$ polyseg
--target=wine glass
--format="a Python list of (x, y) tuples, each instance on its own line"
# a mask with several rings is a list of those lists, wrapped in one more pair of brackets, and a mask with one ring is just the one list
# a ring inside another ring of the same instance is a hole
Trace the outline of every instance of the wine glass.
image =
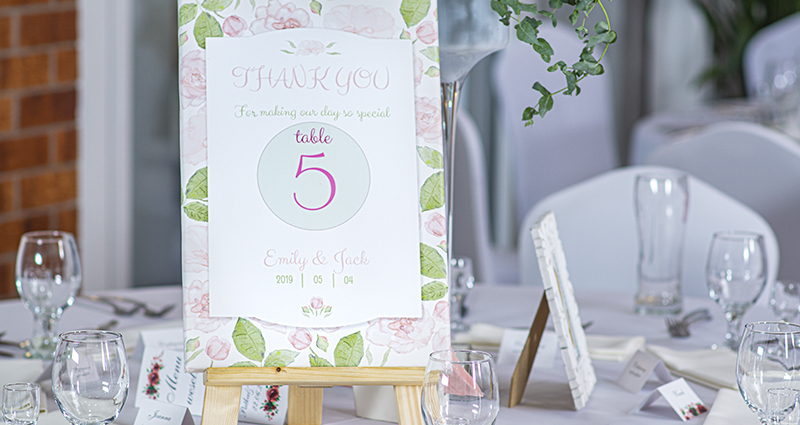
[(779, 281), (775, 281), (772, 287), (772, 294), (770, 300), (770, 305), (775, 315), (779, 317), (781, 321), (789, 322), (793, 322), (800, 313), (800, 282), (791, 280), (783, 280)]
[[(440, 0), (438, 4), (440, 77), (441, 82), (444, 143), (445, 193), (445, 214), (447, 225), (447, 246), (448, 266), (452, 257), (452, 204), (453, 170), (455, 146), (455, 122), (460, 90), (468, 73), (478, 61), (493, 52), (503, 49), (507, 43), (509, 28), (499, 21), (499, 16), (491, 7), (491, 2), (487, 0)], [(452, 284), (451, 273), (447, 273)]]
[(30, 355), (35, 358), (52, 360), (57, 340), (56, 335), (57, 325), (65, 308), (72, 304), (81, 284), (82, 279), (80, 262), (75, 240), (72, 234), (67, 232), (47, 230), (26, 233), (22, 236), (17, 254), (16, 265), (16, 287), (25, 307), (34, 313), (34, 326), (30, 346)]
[(742, 317), (746, 310), (754, 304), (763, 291), (766, 282), (767, 266), (765, 255), (763, 236), (750, 232), (734, 231), (716, 232), (713, 237), (707, 263), (706, 274), (710, 297), (722, 307), (725, 313), (727, 324), (727, 330), (723, 346), (734, 351), (738, 350), (740, 339)]
[(778, 424), (797, 407), (797, 391), (800, 387), (800, 375), (797, 370), (800, 366), (800, 325), (783, 322), (755, 322), (746, 324), (738, 352), (736, 370), (737, 383), (745, 402), (764, 424)]
[(69, 422), (75, 425), (90, 425), (111, 423), (116, 419), (126, 400), (129, 386), (129, 376), (125, 348), (121, 335), (113, 332), (92, 330), (81, 330), (62, 333), (59, 338), (52, 369), (52, 385), (54, 397), (60, 410)]
[(491, 355), (485, 352), (470, 350), (445, 350), (431, 353), (427, 365), (424, 378), (421, 400), (422, 413), (426, 425), (488, 425), (493, 423), (499, 411), (499, 390), (494, 361)]

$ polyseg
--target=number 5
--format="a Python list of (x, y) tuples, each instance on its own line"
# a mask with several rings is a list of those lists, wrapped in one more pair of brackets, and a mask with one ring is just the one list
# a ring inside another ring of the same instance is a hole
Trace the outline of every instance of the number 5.
[(295, 178), (297, 178), (303, 173), (307, 171), (316, 171), (320, 172), (326, 176), (330, 185), (330, 196), (325, 204), (317, 208), (308, 208), (300, 203), (297, 198), (296, 191), (294, 194), (294, 200), (300, 207), (306, 210), (313, 211), (321, 210), (329, 205), (335, 196), (336, 190), (336, 185), (333, 176), (325, 169), (313, 167), (303, 169), (303, 158), (324, 158), (326, 154), (322, 153), (312, 155), (300, 155), (300, 160)]

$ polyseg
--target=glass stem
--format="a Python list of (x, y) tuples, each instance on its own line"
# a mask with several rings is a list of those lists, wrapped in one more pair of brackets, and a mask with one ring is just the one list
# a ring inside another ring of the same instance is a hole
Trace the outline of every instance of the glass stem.
[(735, 311), (728, 311), (724, 314), (726, 315), (727, 326), (726, 341), (730, 342), (729, 347), (737, 351), (740, 339), (741, 331), (742, 313)]
[(34, 322), (31, 343), (35, 355), (40, 358), (48, 359), (52, 358), (55, 350), (56, 340), (56, 331), (59, 315), (51, 314), (36, 314)]

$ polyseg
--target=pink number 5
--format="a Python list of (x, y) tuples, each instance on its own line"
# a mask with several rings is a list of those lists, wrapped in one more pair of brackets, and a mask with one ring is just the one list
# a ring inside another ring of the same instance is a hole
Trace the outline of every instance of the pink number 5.
[(333, 176), (325, 169), (313, 167), (303, 169), (303, 158), (324, 158), (326, 154), (322, 153), (312, 155), (300, 155), (300, 159), (296, 175), (296, 179), (303, 173), (307, 171), (319, 171), (327, 177), (331, 189), (329, 198), (325, 204), (317, 208), (308, 208), (300, 203), (297, 198), (296, 191), (294, 194), (294, 200), (301, 208), (312, 211), (320, 210), (328, 206), (334, 198), (336, 191), (336, 185)]

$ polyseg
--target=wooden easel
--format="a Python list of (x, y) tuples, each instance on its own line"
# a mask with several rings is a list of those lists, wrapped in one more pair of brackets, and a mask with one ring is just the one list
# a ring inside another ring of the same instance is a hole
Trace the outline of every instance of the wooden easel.
[(209, 368), (204, 372), (205, 397), (202, 415), (204, 423), (216, 425), (236, 425), (238, 420), (242, 386), (251, 385), (290, 385), (287, 416), (287, 425), (320, 425), (322, 421), (323, 388), (335, 386), (357, 385), (374, 386), (394, 386), (398, 411), (399, 425), (424, 425), (421, 413), (420, 400), (425, 367), (279, 367), (277, 368)]
[(548, 303), (545, 292), (543, 294), (536, 314), (530, 329), (529, 334), (521, 354), (512, 376), (509, 403), (509, 407), (513, 407), (521, 402), (530, 374), (532, 367), (550, 312)]

